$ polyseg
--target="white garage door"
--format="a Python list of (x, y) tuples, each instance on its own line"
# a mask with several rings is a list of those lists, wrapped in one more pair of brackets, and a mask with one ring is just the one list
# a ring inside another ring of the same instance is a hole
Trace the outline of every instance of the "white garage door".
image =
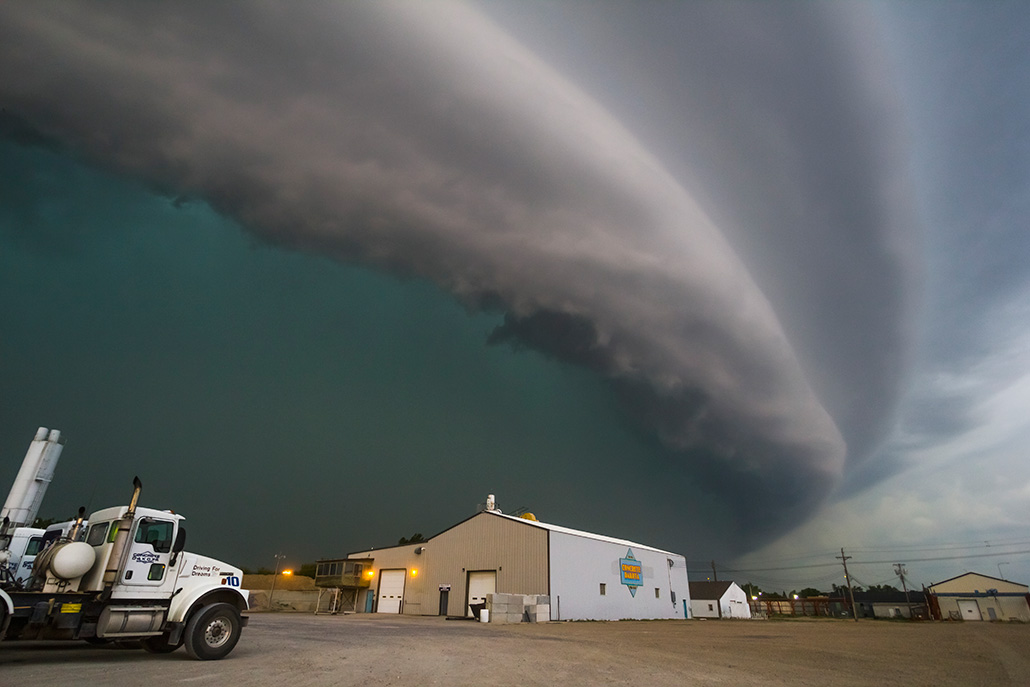
[(968, 600), (964, 599), (959, 599), (957, 602), (963, 620), (969, 620), (978, 621), (982, 620), (981, 612), (978, 603), (975, 599)]
[(405, 569), (381, 571), (377, 612), (397, 614), (401, 612), (406, 573)]
[[(487, 594), (493, 594), (496, 590), (496, 571), (484, 571), (480, 572), (469, 572), (469, 604), (485, 603)], [(472, 615), (471, 609), (467, 608), (467, 615)]]

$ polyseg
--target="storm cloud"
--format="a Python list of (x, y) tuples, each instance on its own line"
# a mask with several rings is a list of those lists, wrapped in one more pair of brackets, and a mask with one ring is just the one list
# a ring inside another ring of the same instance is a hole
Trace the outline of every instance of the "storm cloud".
[[(214, 6), (27, 4), (0, 7), (0, 100), (9, 126), (62, 147), (99, 168), (142, 180), (173, 199), (200, 198), (268, 242), (431, 281), (472, 309), (505, 313), (488, 342), (531, 348), (599, 374), (611, 384), (632, 420), (659, 438), (669, 453), (703, 472), (725, 470), (755, 486), (746, 499), (728, 489), (736, 508), (782, 528), (801, 522), (844, 479), (847, 461), (860, 462), (880, 437), (896, 402), (906, 349), (905, 317), (913, 285), (903, 273), (914, 222), (905, 195), (904, 163), (884, 67), (866, 58), (857, 38), (871, 28), (857, 12), (835, 19), (817, 7), (743, 13), (745, 5), (676, 9), (677, 25), (690, 34), (676, 90), (663, 94), (667, 106), (683, 108), (686, 130), (658, 126), (633, 133), (630, 110), (616, 112), (501, 27), (505, 9), (495, 5), (496, 21), (469, 4), (387, 3), (227, 3)], [(647, 8), (634, 26), (658, 31)], [(641, 67), (658, 58), (644, 54), (627, 61)], [(720, 91), (733, 102), (713, 103)]]

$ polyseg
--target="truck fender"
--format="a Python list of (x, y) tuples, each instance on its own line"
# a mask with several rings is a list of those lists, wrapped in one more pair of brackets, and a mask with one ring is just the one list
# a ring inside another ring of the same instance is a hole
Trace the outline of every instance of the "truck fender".
[(13, 601), (9, 595), (0, 588), (0, 641), (4, 638), (13, 616), (14, 610), (14, 606)]
[(193, 609), (202, 606), (222, 602), (229, 603), (235, 606), (242, 612), (249, 609), (249, 592), (230, 586), (213, 586), (192, 589), (175, 594), (172, 598), (168, 613), (167, 620), (173, 623), (186, 623)]

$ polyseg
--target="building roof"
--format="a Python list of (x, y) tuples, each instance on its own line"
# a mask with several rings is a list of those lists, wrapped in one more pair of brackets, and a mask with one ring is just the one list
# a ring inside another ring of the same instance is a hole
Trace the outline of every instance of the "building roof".
[(958, 580), (965, 577), (974, 576), (991, 580), (1005, 584), (1023, 587), (1027, 587), (1027, 585), (1009, 580), (1005, 580), (1000, 578), (975, 572), (967, 572), (962, 574), (930, 585), (931, 592), (936, 587)]
[(854, 597), (857, 603), (876, 603), (905, 604), (909, 603), (916, 604), (920, 604), (924, 602), (924, 597), (922, 592), (918, 590), (909, 590), (907, 598), (905, 592), (901, 590), (893, 591), (854, 591)]
[(496, 511), (482, 511), (484, 513), (511, 520), (530, 526), (541, 528), (550, 531), (621, 545), (630, 548), (636, 548), (664, 554), (668, 556), (683, 556), (675, 553), (630, 541), (598, 534), (577, 530), (535, 520), (530, 520), (516, 516), (506, 515)]
[(693, 600), (718, 600), (722, 598), (733, 583), (732, 581), (690, 581), (689, 586), (690, 598)]
[(498, 511), (492, 511), (484, 510), (470, 516), (427, 538), (422, 542), (417, 542), (373, 548), (365, 548), (346, 554), (344, 558), (349, 558), (359, 553), (367, 553), (379, 550), (421, 545), (429, 542), (444, 533), (461, 525), (470, 519), (483, 515), (489, 515), (506, 519), (525, 525), (565, 534), (587, 538), (623, 546), (651, 551), (669, 556), (682, 557), (682, 555), (635, 542), (560, 526), (535, 520), (531, 520), (516, 516), (506, 515)]

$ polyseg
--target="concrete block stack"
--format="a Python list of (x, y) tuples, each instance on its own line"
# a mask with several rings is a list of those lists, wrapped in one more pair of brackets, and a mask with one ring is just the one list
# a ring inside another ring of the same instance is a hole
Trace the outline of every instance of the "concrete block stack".
[(495, 593), (487, 595), (486, 601), (491, 623), (505, 624), (527, 622), (548, 622), (550, 618), (550, 610), (549, 597), (545, 595), (530, 595)]
[(549, 596), (545, 595), (527, 596), (526, 613), (526, 618), (527, 622), (550, 622), (550, 609)]

